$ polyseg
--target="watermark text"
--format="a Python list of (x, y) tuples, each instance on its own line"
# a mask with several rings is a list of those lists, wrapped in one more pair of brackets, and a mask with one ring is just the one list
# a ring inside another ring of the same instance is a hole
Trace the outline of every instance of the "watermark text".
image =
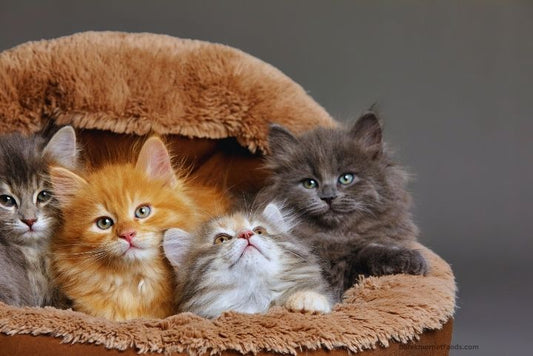
[(400, 350), (426, 350), (430, 351), (433, 350), (456, 350), (471, 351), (480, 349), (479, 345), (452, 344), (442, 344), (438, 345), (432, 344), (401, 344), (399, 346)]

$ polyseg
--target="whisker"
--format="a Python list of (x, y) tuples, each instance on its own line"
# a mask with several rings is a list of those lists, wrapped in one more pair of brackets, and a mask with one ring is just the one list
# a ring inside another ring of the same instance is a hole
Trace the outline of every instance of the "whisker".
[(101, 246), (101, 243), (85, 243), (80, 242), (76, 243), (61, 243), (61, 246), (64, 247), (96, 247)]
[(301, 255), (291, 250), (285, 250), (285, 252), (287, 252), (297, 257), (303, 261), (307, 262), (307, 259), (305, 258)]

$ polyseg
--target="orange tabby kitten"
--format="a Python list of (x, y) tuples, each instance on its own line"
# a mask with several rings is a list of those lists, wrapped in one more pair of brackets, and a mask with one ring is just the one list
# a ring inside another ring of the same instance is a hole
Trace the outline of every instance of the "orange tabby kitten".
[(172, 169), (169, 154), (160, 138), (151, 137), (144, 144), (139, 154), (136, 164), (109, 164), (82, 177), (64, 168), (52, 167), (50, 174), (55, 193), (63, 212), (64, 224), (52, 242), (53, 266), (56, 280), (65, 293), (73, 302), (73, 309), (117, 321), (135, 318), (162, 318), (173, 314), (174, 286), (173, 272), (162, 251), (163, 232), (170, 227), (179, 227), (185, 230), (192, 229), (211, 215), (225, 212), (227, 204), (222, 194), (206, 187), (195, 187), (182, 178), (177, 177)]

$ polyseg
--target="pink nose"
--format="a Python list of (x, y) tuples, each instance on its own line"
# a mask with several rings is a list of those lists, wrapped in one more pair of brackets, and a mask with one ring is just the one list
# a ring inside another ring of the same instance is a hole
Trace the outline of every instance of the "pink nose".
[(36, 219), (21, 219), (21, 221), (29, 227), (31, 228), (33, 224), (38, 220)]
[(255, 234), (254, 233), (254, 232), (250, 230), (243, 230), (238, 233), (238, 238), (248, 239)]
[(131, 242), (131, 241), (136, 235), (136, 231), (134, 230), (127, 230), (120, 233), (119, 237), (126, 240), (126, 241)]

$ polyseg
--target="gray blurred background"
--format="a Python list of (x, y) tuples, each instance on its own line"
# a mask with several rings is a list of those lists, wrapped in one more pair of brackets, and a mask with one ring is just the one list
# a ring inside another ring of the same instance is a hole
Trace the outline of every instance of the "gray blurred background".
[(385, 138), (396, 151), (396, 157), (416, 176), (410, 187), (415, 197), (415, 217), (422, 230), (421, 241), (450, 262), (456, 274), (459, 290), (453, 344), (479, 345), (479, 351), (453, 351), (451, 355), (525, 355), (533, 329), (532, 308), (533, 293), (531, 269), (533, 206), (533, 2), (523, 1), (189, 1), (52, 1), (0, 0), (0, 51), (30, 40), (48, 39), (88, 30), (111, 30), (160, 33), (221, 43), (236, 47), (274, 65), (303, 86), (315, 100), (338, 120), (350, 120), (376, 102), (385, 122)]

